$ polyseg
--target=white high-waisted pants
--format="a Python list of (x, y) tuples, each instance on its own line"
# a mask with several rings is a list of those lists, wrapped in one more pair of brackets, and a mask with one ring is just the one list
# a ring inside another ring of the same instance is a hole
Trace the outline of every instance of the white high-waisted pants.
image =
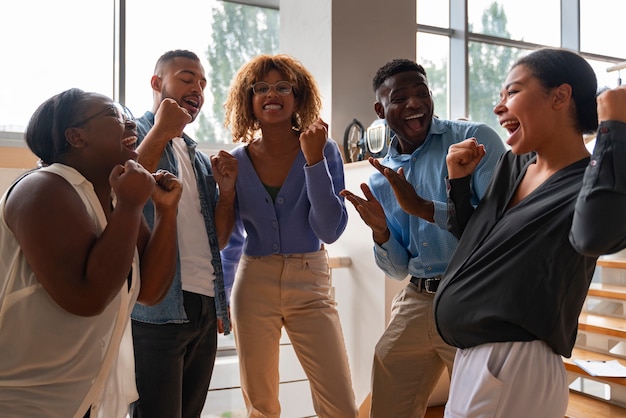
[(485, 344), (468, 349), (458, 349), (455, 359), (448, 402), (445, 409), (445, 418), (563, 418), (567, 409), (569, 394), (567, 377), (561, 356), (553, 352), (551, 348), (541, 340), (526, 342), (509, 342)]

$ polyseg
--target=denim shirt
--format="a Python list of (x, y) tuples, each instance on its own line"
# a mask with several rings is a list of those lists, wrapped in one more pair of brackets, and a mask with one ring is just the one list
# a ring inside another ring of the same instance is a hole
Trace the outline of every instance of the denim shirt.
[[(228, 315), (226, 293), (218, 240), (214, 220), (214, 212), (218, 197), (218, 193), (215, 181), (213, 177), (209, 158), (203, 153), (196, 150), (196, 142), (183, 133), (183, 138), (188, 148), (195, 174), (202, 212), (211, 250), (215, 278), (214, 282), (215, 290), (215, 302), (217, 317), (222, 319), (224, 326), (224, 334), (228, 336), (230, 328), (230, 321)], [(178, 256), (175, 275), (171, 286), (163, 300), (155, 306), (148, 306), (136, 304), (132, 313), (132, 319), (139, 321), (157, 324), (170, 323), (183, 323), (188, 321), (184, 308), (181, 275), (180, 256)], [(170, 171), (173, 175), (178, 175), (178, 163), (170, 140), (166, 146), (158, 164), (158, 169), (164, 169)], [(137, 119), (138, 142), (141, 142), (154, 123), (154, 114), (148, 111), (141, 118)], [(154, 226), (154, 205), (150, 199), (144, 208), (144, 215), (150, 227)], [(228, 287), (232, 287), (232, 282)]]

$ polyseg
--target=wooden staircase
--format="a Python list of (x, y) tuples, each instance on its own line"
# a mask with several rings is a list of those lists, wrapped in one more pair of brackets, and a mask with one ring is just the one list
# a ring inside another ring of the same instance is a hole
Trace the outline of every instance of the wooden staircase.
[(566, 417), (577, 418), (609, 418), (613, 417), (626, 418), (626, 378), (592, 376), (576, 364), (574, 360), (608, 361), (617, 360), (626, 367), (626, 260), (607, 259), (602, 257), (598, 261), (594, 281), (590, 287), (587, 298), (579, 319), (579, 329), (575, 347), (571, 359), (563, 358), (570, 382), (570, 401)]

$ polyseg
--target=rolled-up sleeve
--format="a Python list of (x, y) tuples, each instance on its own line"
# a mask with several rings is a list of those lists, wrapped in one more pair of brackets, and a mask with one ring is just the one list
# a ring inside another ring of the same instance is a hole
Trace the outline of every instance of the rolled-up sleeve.
[(570, 236), (570, 241), (576, 250), (582, 254), (590, 256), (596, 256), (613, 253), (626, 248), (626, 123), (614, 121), (601, 122), (596, 140), (596, 144), (588, 166), (585, 172), (581, 191), (577, 199)]

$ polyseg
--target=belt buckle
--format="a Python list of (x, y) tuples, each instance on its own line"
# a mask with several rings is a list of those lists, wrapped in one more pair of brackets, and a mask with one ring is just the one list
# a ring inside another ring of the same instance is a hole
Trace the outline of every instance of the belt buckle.
[(426, 292), (427, 293), (432, 294), (436, 293), (438, 286), (439, 279), (437, 278), (425, 278), (427, 279), (423, 279), (423, 288)]

